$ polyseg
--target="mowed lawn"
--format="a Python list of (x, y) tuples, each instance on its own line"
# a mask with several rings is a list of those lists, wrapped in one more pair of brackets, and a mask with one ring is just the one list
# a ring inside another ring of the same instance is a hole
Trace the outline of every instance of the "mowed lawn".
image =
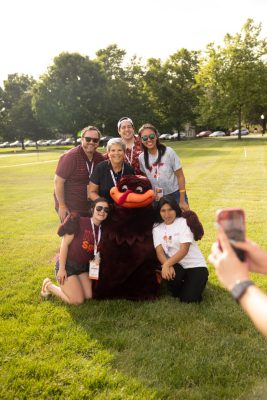
[[(239, 307), (219, 284), (211, 266), (209, 281), (202, 304), (184, 304), (166, 295), (156, 302), (90, 301), (79, 307), (64, 305), (55, 299), (45, 300), (40, 299), (40, 289), (43, 278), (47, 276), (53, 278), (54, 257), (58, 250), (60, 241), (56, 234), (58, 219), (53, 208), (53, 177), (60, 150), (36, 153), (0, 153), (0, 216), (1, 270), (0, 274), (1, 290), (1, 380), (0, 399), (73, 399), (120, 400), (153, 399), (170, 400), (267, 399), (267, 342), (256, 330)], [(171, 143), (181, 158), (187, 182), (187, 189), (191, 208), (197, 212), (205, 228), (205, 236), (199, 244), (206, 258), (215, 239), (215, 210), (221, 207), (243, 207), (246, 212), (248, 236), (267, 248), (267, 140), (263, 138), (256, 139), (245, 137), (240, 141), (232, 138), (195, 140)], [(253, 276), (260, 288), (266, 289), (267, 277)]]

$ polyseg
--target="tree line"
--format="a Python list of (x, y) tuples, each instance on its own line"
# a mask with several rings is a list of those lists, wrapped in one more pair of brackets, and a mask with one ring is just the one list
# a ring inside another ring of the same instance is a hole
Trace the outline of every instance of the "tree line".
[(95, 59), (75, 53), (64, 52), (55, 57), (53, 63), (37, 81), (30, 76), (22, 74), (10, 74), (0, 90), (0, 136), (5, 140), (19, 139), (23, 143), (25, 138), (36, 141), (41, 138), (55, 138), (63, 134), (72, 135), (76, 140), (79, 130), (90, 123), (100, 128), (104, 134), (117, 134), (116, 123), (121, 116), (129, 116), (134, 120), (137, 127), (146, 122), (152, 122), (162, 132), (181, 131), (187, 123), (199, 129), (221, 129), (226, 130), (243, 125), (259, 124), (261, 115), (267, 116), (267, 38), (261, 38), (261, 24), (256, 25), (252, 19), (248, 19), (239, 33), (226, 35), (222, 47), (212, 43), (208, 44), (204, 52), (179, 49), (164, 62), (158, 58), (150, 58), (144, 63), (136, 56), (126, 63), (126, 51), (113, 44), (96, 52)]

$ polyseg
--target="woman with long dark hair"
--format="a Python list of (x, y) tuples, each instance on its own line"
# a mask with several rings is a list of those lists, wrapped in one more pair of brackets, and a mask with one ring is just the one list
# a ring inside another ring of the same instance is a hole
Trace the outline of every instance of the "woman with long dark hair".
[(208, 278), (208, 272), (205, 260), (195, 241), (201, 239), (204, 233), (203, 228), (196, 214), (192, 211), (188, 211), (182, 212), (174, 197), (170, 196), (163, 196), (157, 205), (156, 222), (153, 229), (153, 237), (154, 245), (158, 259), (162, 266), (162, 278), (167, 281), (167, 285), (173, 296), (178, 298), (183, 302), (200, 302), (202, 299), (202, 293), (206, 285)]
[[(78, 305), (83, 303), (87, 299), (92, 298), (92, 279), (97, 279), (96, 275), (100, 260), (99, 256), (101, 233), (101, 223), (107, 218), (109, 211), (109, 204), (105, 198), (99, 197), (92, 203), (91, 212), (91, 217), (81, 217), (76, 213), (71, 213), (64, 222), (58, 229), (58, 235), (62, 237), (59, 256), (55, 269), (56, 277), (59, 286), (53, 284), (49, 278), (44, 279), (41, 291), (41, 296), (45, 298), (52, 294), (59, 298), (66, 303)], [(89, 270), (89, 262), (90, 264), (90, 273)]]
[(172, 195), (176, 200), (183, 211), (189, 210), (189, 208), (185, 185), (185, 179), (181, 163), (179, 158), (173, 149), (164, 145), (165, 144), (160, 143), (157, 130), (153, 125), (146, 123), (140, 128), (138, 133), (142, 141), (143, 151), (139, 156), (140, 168), (146, 175), (150, 181), (155, 192), (156, 197), (156, 201), (159, 201), (162, 196), (168, 195)]

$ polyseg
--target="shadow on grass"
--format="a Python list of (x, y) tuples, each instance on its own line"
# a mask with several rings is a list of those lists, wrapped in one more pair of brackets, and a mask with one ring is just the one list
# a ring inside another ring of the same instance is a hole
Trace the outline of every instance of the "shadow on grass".
[(177, 300), (166, 295), (156, 302), (105, 301), (92, 301), (78, 308), (70, 307), (69, 311), (76, 322), (82, 326), (91, 339), (95, 339), (113, 355), (112, 367), (128, 376), (138, 379), (152, 389), (157, 390), (160, 399), (234, 399), (245, 393), (250, 393), (256, 381), (261, 387), (266, 375), (267, 367), (265, 354), (266, 346), (264, 340), (257, 332), (239, 307), (233, 302), (228, 293), (214, 285), (208, 284), (202, 304), (182, 304)]

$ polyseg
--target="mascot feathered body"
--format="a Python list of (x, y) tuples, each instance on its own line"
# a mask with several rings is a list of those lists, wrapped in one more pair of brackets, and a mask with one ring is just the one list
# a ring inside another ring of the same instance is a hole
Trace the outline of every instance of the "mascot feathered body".
[(116, 187), (112, 188), (110, 192), (111, 196), (114, 201), (112, 212), (103, 230), (100, 272), (99, 280), (96, 283), (94, 289), (94, 298), (101, 299), (122, 298), (132, 300), (143, 300), (154, 299), (158, 297), (159, 288), (159, 284), (156, 271), (159, 264), (156, 255), (153, 244), (152, 232), (154, 217), (154, 213), (152, 203), (154, 200), (154, 194), (150, 182), (146, 177), (140, 176), (129, 175), (121, 178)]

